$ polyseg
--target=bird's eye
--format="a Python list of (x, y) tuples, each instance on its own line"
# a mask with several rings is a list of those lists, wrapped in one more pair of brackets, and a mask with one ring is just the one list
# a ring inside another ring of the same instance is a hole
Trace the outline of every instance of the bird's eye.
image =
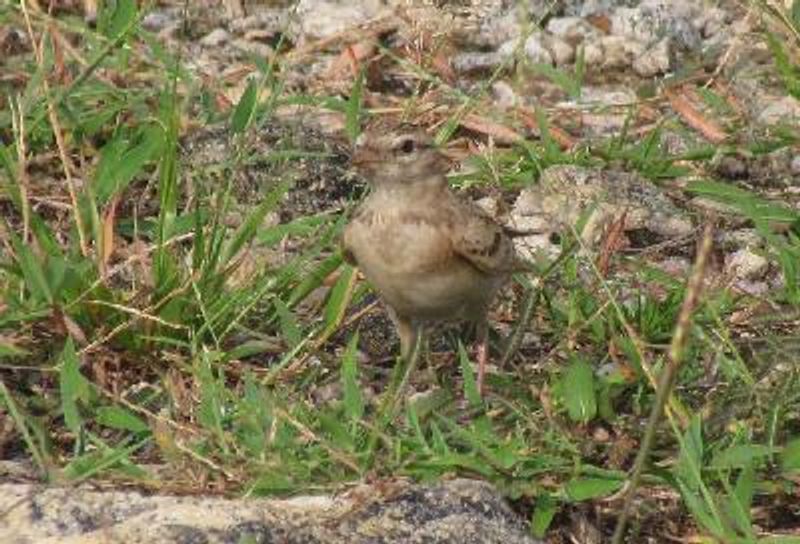
[(405, 154), (409, 154), (413, 152), (416, 147), (415, 143), (413, 139), (404, 139), (398, 147), (401, 152)]

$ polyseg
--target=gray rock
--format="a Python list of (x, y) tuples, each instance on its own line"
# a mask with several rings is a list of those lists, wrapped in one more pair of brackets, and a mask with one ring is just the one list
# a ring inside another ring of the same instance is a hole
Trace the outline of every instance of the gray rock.
[(559, 17), (550, 19), (545, 29), (553, 35), (573, 43), (579, 43), (585, 41), (589, 38), (595, 38), (600, 35), (600, 31), (581, 17)]
[(575, 48), (567, 41), (556, 36), (549, 35), (545, 35), (543, 40), (546, 48), (549, 51), (556, 66), (562, 66), (571, 63), (575, 60)]
[(768, 125), (796, 122), (800, 119), (800, 101), (791, 96), (783, 96), (773, 101), (767, 103), (757, 117), (757, 122)]
[(240, 50), (257, 56), (263, 58), (270, 58), (273, 56), (274, 52), (273, 48), (266, 44), (258, 41), (255, 41), (244, 38), (240, 38), (233, 40), (232, 45)]
[(725, 272), (732, 277), (738, 280), (755, 280), (762, 279), (769, 267), (769, 262), (765, 257), (746, 248), (743, 248), (725, 257)]
[(800, 176), (800, 153), (799, 155), (795, 155), (792, 159), (790, 165), (790, 171), (793, 175), (798, 176)]
[(703, 37), (707, 39), (715, 36), (720, 33), (722, 29), (726, 28), (730, 21), (731, 16), (728, 12), (718, 7), (714, 7), (703, 11), (701, 17), (698, 21), (698, 26), (701, 30)]
[(692, 232), (693, 226), (688, 216), (674, 205), (670, 199), (653, 183), (635, 174), (613, 171), (596, 170), (572, 165), (556, 165), (544, 171), (538, 184), (521, 191), (511, 213), (512, 226), (525, 223), (527, 228), (557, 228), (569, 232), (585, 216), (586, 221), (581, 237), (587, 245), (595, 245), (600, 241), (606, 228), (625, 214), (625, 230), (644, 229), (666, 238), (683, 236)]
[(229, 24), (229, 28), (232, 32), (243, 34), (249, 31), (256, 30), (264, 32), (268, 32), (274, 35), (278, 34), (288, 27), (288, 12), (284, 9), (279, 9), (259, 8), (262, 10), (245, 17), (231, 20)]
[(142, 19), (141, 23), (143, 28), (151, 32), (157, 33), (169, 28), (175, 27), (180, 24), (181, 18), (180, 12), (176, 10), (167, 8), (168, 9), (158, 9), (148, 12)]
[(553, 64), (553, 57), (549, 50), (545, 46), (542, 34), (536, 33), (528, 37), (524, 45), (524, 51), (527, 58), (530, 62), (540, 64)]
[(519, 98), (511, 86), (506, 82), (502, 80), (498, 80), (493, 83), (491, 87), (491, 91), (495, 104), (501, 108), (506, 109), (514, 107), (519, 104)]
[(451, 59), (451, 65), (454, 71), (459, 74), (464, 75), (493, 71), (504, 62), (506, 56), (499, 52), (462, 52), (454, 55)]
[(357, 3), (350, 2), (343, 0), (299, 0), (295, 9), (296, 18), (300, 27), (293, 30), (305, 40), (313, 40), (328, 37), (364, 23), (382, 14), (387, 13), (387, 9), (380, 0), (362, 0)]
[(635, 93), (627, 87), (612, 88), (606, 87), (582, 86), (581, 95), (578, 101), (568, 102), (563, 105), (570, 109), (578, 108), (582, 109), (581, 122), (585, 134), (599, 137), (617, 133), (625, 124), (629, 114), (628, 109), (620, 106), (635, 104), (637, 100)]
[(229, 542), (338, 543), (353, 544), (379, 542), (415, 543), (435, 542), (532, 544), (538, 542), (530, 536), (525, 522), (514, 513), (488, 484), (471, 480), (457, 479), (430, 486), (416, 486), (400, 481), (378, 489), (365, 486), (340, 496), (308, 496), (289, 499), (231, 499), (190, 496), (147, 496), (135, 491), (96, 491), (88, 487), (50, 488), (39, 485), (15, 483), (0, 483), (0, 509), (5, 516), (0, 528), (0, 541), (10, 544), (103, 543), (118, 542), (155, 544), (181, 542), (225, 543)]
[(510, 40), (514, 40), (520, 37), (522, 30), (518, 20), (517, 15), (513, 9), (483, 17), (478, 26), (477, 31), (463, 36), (464, 42), (478, 47), (496, 49), (502, 44)]
[(230, 41), (230, 34), (225, 30), (221, 28), (216, 28), (199, 40), (201, 45), (205, 47), (218, 47)]
[(633, 68), (636, 73), (643, 77), (651, 77), (667, 73), (670, 69), (671, 61), (671, 38), (665, 37), (636, 58), (633, 63)]
[(604, 36), (597, 40), (586, 44), (584, 51), (584, 59), (587, 66), (606, 69), (618, 69), (625, 68), (631, 65), (634, 59), (643, 54), (645, 49), (641, 43), (628, 37), (611, 35), (613, 36)]
[(697, 50), (701, 44), (701, 36), (699, 30), (693, 26), (692, 21), (698, 14), (690, 8), (685, 6), (685, 2), (661, 0), (652, 2), (645, 2), (634, 8), (617, 8), (611, 15), (611, 31), (613, 35), (633, 38), (647, 45), (652, 44), (665, 37), (672, 37), (678, 46), (690, 50)]

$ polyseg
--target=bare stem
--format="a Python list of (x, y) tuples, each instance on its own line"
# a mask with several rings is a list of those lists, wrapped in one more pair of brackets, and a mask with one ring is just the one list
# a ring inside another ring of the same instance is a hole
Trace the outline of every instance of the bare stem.
[(622, 510), (619, 516), (612, 540), (612, 544), (622, 544), (630, 512), (642, 474), (650, 452), (658, 425), (673, 386), (678, 371), (682, 362), (685, 349), (688, 340), (692, 317), (702, 290), (706, 267), (712, 244), (713, 227), (709, 221), (705, 226), (693, 270), (688, 282), (686, 292), (673, 335), (668, 354), (668, 359), (658, 381), (655, 402), (651, 411), (646, 430), (629, 479)]

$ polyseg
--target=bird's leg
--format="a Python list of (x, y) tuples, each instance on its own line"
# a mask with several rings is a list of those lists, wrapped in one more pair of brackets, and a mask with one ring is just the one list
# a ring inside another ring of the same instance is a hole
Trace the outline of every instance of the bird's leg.
[(482, 318), (476, 325), (477, 344), (476, 347), (476, 358), (478, 363), (477, 386), (479, 395), (483, 396), (483, 386), (485, 374), (485, 369), (488, 357), (488, 324), (486, 320)]
[(401, 357), (407, 364), (417, 342), (418, 336), (420, 333), (420, 327), (412, 322), (412, 320), (398, 314), (393, 308), (389, 307), (388, 314), (396, 329), (400, 340), (400, 349)]

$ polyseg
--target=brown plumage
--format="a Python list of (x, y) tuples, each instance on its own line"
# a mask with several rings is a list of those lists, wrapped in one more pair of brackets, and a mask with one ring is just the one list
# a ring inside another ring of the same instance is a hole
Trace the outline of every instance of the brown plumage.
[(445, 175), (448, 168), (447, 160), (438, 152), (429, 136), (418, 129), (399, 133), (366, 132), (360, 138), (352, 161), (370, 183), (372, 191), (356, 212), (344, 232), (342, 244), (346, 260), (360, 269), (387, 304), (401, 340), (401, 356), (408, 357), (426, 322), (459, 319), (475, 323), (478, 333), (478, 385), (482, 387), (487, 355), (487, 331), (486, 316), (489, 304), (503, 283), (518, 266), (513, 243), (503, 228), (488, 217), (473, 203), (460, 198), (450, 190)]

